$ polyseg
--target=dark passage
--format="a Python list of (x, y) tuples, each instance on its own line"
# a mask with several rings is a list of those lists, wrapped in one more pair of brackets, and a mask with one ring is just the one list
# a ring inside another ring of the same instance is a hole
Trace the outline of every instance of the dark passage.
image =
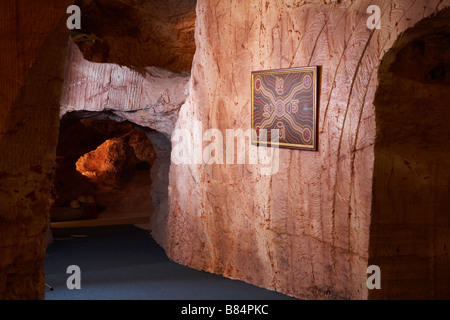
[(151, 195), (151, 168), (156, 159), (156, 154), (152, 144), (147, 135), (148, 130), (139, 127), (127, 122), (118, 122), (111, 120), (88, 118), (79, 118), (71, 114), (66, 120), (61, 122), (59, 141), (57, 151), (56, 174), (54, 188), (53, 206), (51, 212), (51, 222), (86, 219), (82, 206), (93, 203), (96, 211), (94, 216), (87, 218), (113, 219), (122, 219), (136, 217), (145, 217), (149, 220), (153, 210)]

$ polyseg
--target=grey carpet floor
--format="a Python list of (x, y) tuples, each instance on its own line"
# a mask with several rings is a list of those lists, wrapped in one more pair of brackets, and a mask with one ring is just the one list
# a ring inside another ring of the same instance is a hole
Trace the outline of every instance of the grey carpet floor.
[[(153, 239), (148, 231), (132, 225), (92, 227), (53, 230), (54, 241), (47, 249), (45, 272), (46, 276), (46, 282), (54, 289), (46, 291), (46, 300), (297, 300), (286, 295), (254, 286), (244, 282), (230, 279), (217, 275), (192, 269), (173, 262), (166, 255), (164, 251)], [(72, 274), (66, 272), (69, 265), (77, 265), (80, 269), (80, 281), (81, 289), (68, 289), (66, 282)]]

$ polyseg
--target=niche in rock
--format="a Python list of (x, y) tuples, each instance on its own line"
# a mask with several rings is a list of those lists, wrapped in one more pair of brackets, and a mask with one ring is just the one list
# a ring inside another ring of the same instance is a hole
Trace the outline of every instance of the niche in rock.
[(57, 152), (57, 158), (54, 188), (54, 200), (51, 216), (52, 222), (69, 220), (106, 219), (118, 220), (129, 219), (150, 219), (153, 209), (151, 197), (151, 168), (156, 159), (156, 155), (151, 142), (147, 137), (147, 130), (128, 122), (117, 122), (113, 120), (103, 120), (86, 118), (62, 121)]
[(448, 299), (450, 295), (450, 257), (449, 253), (450, 241), (450, 138), (448, 104), (448, 91), (450, 87), (450, 29), (448, 25), (450, 10), (446, 9), (434, 17), (426, 19), (400, 36), (391, 50), (384, 56), (379, 75), (379, 85), (374, 103), (377, 117), (377, 137), (375, 148), (373, 212), (371, 226), (369, 264), (377, 264), (381, 269), (381, 290), (372, 290), (369, 297), (373, 299)]

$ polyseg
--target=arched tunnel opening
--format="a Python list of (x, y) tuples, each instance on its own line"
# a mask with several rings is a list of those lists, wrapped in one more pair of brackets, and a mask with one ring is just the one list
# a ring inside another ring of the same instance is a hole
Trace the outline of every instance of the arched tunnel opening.
[[(152, 182), (151, 173), (154, 163), (158, 167), (157, 155), (148, 136), (161, 134), (153, 130), (135, 125), (127, 121), (121, 122), (101, 118), (101, 114), (87, 118), (79, 118), (76, 112), (68, 115), (61, 120), (54, 187), (54, 195), (50, 218), (54, 226), (63, 226), (65, 221), (100, 219), (97, 224), (125, 222), (131, 223), (135, 222), (148, 223), (151, 217), (153, 210), (151, 195)], [(163, 146), (159, 144), (158, 148), (166, 148), (170, 154), (170, 143)]]
[(449, 283), (450, 256), (449, 252), (450, 240), (450, 173), (448, 93), (450, 82), (450, 30), (448, 26), (450, 10), (446, 9), (434, 17), (425, 19), (399, 37), (394, 46), (385, 56), (379, 74), (379, 86), (376, 93), (375, 104), (377, 124), (377, 137), (375, 148), (373, 210), (370, 237), (370, 264), (378, 265), (381, 270), (381, 290), (371, 290), (372, 298), (397, 299), (448, 299), (450, 295)]
[(60, 132), (57, 150), (57, 161), (51, 215), (52, 227), (76, 225), (73, 221), (78, 221), (80, 225), (114, 224), (122, 221), (151, 223), (152, 218), (163, 222), (168, 208), (168, 186), (171, 146), (170, 137), (178, 117), (178, 113), (188, 94), (188, 85), (195, 48), (194, 36), (196, 12), (196, 0), (174, 1), (150, 1), (142, 3), (125, 1), (78, 0), (74, 3), (81, 8), (81, 29), (71, 33), (66, 60), (66, 66), (60, 114)]

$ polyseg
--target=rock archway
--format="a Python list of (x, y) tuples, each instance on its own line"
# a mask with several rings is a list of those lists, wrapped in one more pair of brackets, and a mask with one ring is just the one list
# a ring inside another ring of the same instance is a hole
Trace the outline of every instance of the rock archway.
[[(80, 181), (95, 180), (87, 159), (92, 164), (99, 161), (113, 161), (113, 159), (100, 159), (107, 149), (118, 147), (125, 154), (130, 145), (128, 141), (137, 137), (141, 142), (147, 140), (154, 156), (152, 161), (145, 161), (136, 154), (126, 156), (127, 161), (121, 161), (124, 170), (139, 170), (139, 165), (148, 162), (152, 168), (145, 174), (150, 180), (138, 182), (153, 186), (147, 190), (128, 186), (134, 190), (125, 189), (115, 192), (117, 197), (110, 193), (103, 193), (103, 203), (110, 202), (110, 207), (119, 207), (117, 213), (129, 209), (135, 212), (151, 211), (151, 220), (164, 227), (168, 209), (167, 199), (171, 148), (170, 137), (174, 129), (180, 108), (188, 95), (190, 75), (189, 71), (175, 72), (155, 67), (142, 68), (138, 71), (117, 64), (92, 62), (85, 59), (81, 50), (77, 45), (69, 41), (66, 62), (65, 78), (61, 100), (60, 116), (62, 132), (67, 129), (71, 132), (60, 138), (60, 144), (64, 144), (64, 139), (75, 140), (81, 145), (75, 158), (71, 157), (68, 165), (72, 171), (72, 176)], [(67, 205), (69, 198), (75, 200), (84, 195), (80, 190), (73, 190), (61, 199), (56, 199), (56, 205)], [(120, 194), (127, 193), (141, 199), (134, 202), (131, 196), (127, 201), (113, 201), (113, 199), (123, 198)], [(77, 133), (78, 129), (83, 130), (88, 128), (85, 141), (81, 141)], [(74, 170), (75, 163), (79, 169), (84, 168), (84, 176)], [(102, 181), (94, 189), (98, 189), (106, 183)], [(87, 194), (96, 192), (88, 188)], [(71, 148), (70, 143), (61, 149)], [(105, 195), (112, 196), (109, 200), (105, 200)], [(126, 203), (135, 204), (128, 208)], [(126, 143), (121, 142), (124, 138), (128, 139)], [(107, 186), (115, 186), (114, 181)], [(98, 156), (97, 161), (91, 161)], [(120, 175), (124, 174), (120, 168)], [(144, 170), (146, 166), (140, 166)], [(134, 174), (137, 180), (138, 175)]]
[(450, 85), (450, 29), (448, 25), (450, 10), (446, 9), (435, 16), (424, 20), (400, 36), (390, 51), (385, 55), (379, 74), (379, 85), (374, 102), (376, 111), (377, 133), (375, 148), (374, 181), (370, 249), (370, 263), (381, 266), (381, 290), (373, 290), (370, 294), (373, 298), (398, 299), (448, 299), (450, 295), (449, 283), (450, 257), (450, 139), (448, 104), (448, 92)]
[[(64, 118), (61, 123), (59, 141), (57, 149), (56, 170), (54, 189), (54, 201), (51, 213), (51, 219), (54, 227), (73, 220), (89, 220), (84, 223), (101, 223), (107, 224), (116, 223), (148, 223), (153, 211), (153, 207), (150, 195), (152, 182), (151, 177), (151, 169), (157, 157), (152, 144), (147, 136), (148, 130), (134, 125), (128, 122), (117, 122), (113, 120), (100, 120), (93, 118), (76, 118), (76, 113)], [(90, 221), (94, 218), (98, 219), (97, 222)]]

